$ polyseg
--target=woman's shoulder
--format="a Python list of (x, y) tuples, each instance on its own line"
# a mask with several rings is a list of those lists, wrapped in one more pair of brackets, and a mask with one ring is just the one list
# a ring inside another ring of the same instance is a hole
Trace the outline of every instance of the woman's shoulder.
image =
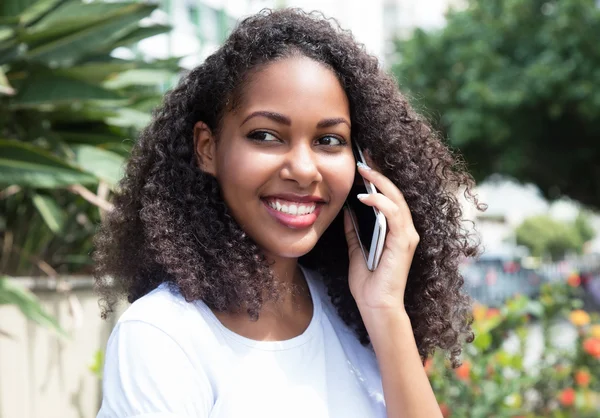
[(134, 302), (122, 315), (112, 332), (107, 344), (103, 377), (103, 401), (98, 417), (153, 416), (164, 416), (158, 411), (171, 411), (170, 416), (208, 416), (214, 401), (214, 394), (209, 373), (209, 360), (214, 358), (216, 344), (211, 344), (212, 336), (195, 304), (186, 302), (182, 296), (165, 285), (161, 286)]
[(154, 317), (162, 317), (172, 315), (180, 315), (190, 310), (190, 303), (185, 300), (178, 290), (167, 283), (162, 283), (156, 288), (132, 303), (123, 313), (118, 322), (134, 320), (147, 320)]
[(120, 317), (117, 323), (117, 327), (123, 324), (131, 325), (136, 323), (156, 328), (176, 340), (190, 335), (189, 330), (194, 329), (196, 335), (203, 332), (212, 334), (206, 314), (201, 301), (188, 302), (174, 286), (164, 283), (131, 304)]

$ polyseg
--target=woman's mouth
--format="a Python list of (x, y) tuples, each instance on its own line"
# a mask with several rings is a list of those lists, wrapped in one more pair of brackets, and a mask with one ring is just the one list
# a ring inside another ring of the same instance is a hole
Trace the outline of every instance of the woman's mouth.
[(312, 201), (295, 201), (278, 198), (271, 197), (262, 199), (268, 213), (284, 226), (295, 229), (307, 228), (314, 224), (320, 212), (321, 207), (324, 202)]
[(308, 203), (299, 203), (276, 199), (267, 200), (268, 205), (272, 208), (276, 210), (285, 214), (294, 215), (306, 215), (310, 214), (314, 212), (316, 208), (316, 202)]

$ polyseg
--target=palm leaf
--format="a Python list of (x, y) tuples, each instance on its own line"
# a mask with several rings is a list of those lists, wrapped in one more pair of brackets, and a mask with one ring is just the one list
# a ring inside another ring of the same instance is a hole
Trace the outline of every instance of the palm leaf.
[(61, 235), (65, 224), (66, 216), (65, 212), (60, 207), (56, 200), (50, 196), (37, 193), (33, 195), (32, 201), (44, 221), (51, 231), (56, 234)]
[(75, 162), (85, 171), (93, 174), (97, 177), (104, 180), (112, 186), (116, 185), (123, 175), (123, 170), (124, 158), (120, 155), (114, 153), (103, 149), (88, 145), (76, 145), (71, 147), (75, 154)]
[(133, 30), (141, 19), (147, 16), (156, 7), (139, 4), (130, 4), (119, 14), (108, 19), (104, 19), (94, 24), (88, 24), (82, 28), (31, 50), (27, 53), (27, 58), (55, 65), (72, 65), (80, 58), (95, 51), (102, 50), (110, 45), (118, 39)]
[(3, 0), (0, 4), (0, 17), (16, 17), (40, 0)]
[(38, 298), (32, 292), (25, 288), (16, 284), (16, 282), (6, 277), (0, 277), (0, 304), (8, 304), (15, 305), (24, 315), (28, 319), (50, 330), (63, 337), (69, 338), (68, 334), (60, 325), (56, 319), (43, 308)]
[(11, 105), (18, 108), (45, 105), (56, 105), (70, 103), (77, 101), (104, 100), (117, 100), (122, 99), (121, 95), (114, 91), (109, 90), (95, 84), (89, 83), (76, 79), (65, 77), (55, 73), (47, 72), (32, 75), (22, 86), (20, 91), (11, 102)]
[(44, 16), (48, 12), (62, 3), (70, 0), (38, 0), (30, 6), (25, 9), (20, 15), (20, 23), (23, 25), (28, 25)]
[(12, 95), (16, 92), (15, 91), (9, 83), (3, 70), (0, 67), (0, 95)]
[(173, 73), (167, 70), (147, 69), (140, 68), (142, 69), (134, 69), (122, 72), (104, 83), (104, 86), (110, 89), (118, 89), (131, 86), (156, 86), (170, 81), (173, 77)]
[(113, 48), (124, 46), (129, 46), (140, 41), (157, 35), (166, 33), (171, 30), (171, 26), (165, 25), (154, 25), (149, 27), (139, 27), (135, 29), (126, 35), (116, 40), (112, 47)]
[(96, 177), (70, 165), (50, 153), (32, 145), (18, 141), (6, 140), (0, 140), (0, 184), (4, 187), (15, 184), (23, 187), (44, 188), (63, 188), (73, 184), (79, 184), (92, 185), (97, 183)]

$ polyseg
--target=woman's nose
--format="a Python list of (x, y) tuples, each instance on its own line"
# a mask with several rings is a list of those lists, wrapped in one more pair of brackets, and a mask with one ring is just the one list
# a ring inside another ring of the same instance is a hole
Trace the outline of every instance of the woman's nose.
[(292, 146), (286, 155), (286, 159), (281, 171), (281, 178), (285, 180), (291, 180), (297, 182), (299, 186), (304, 188), (322, 180), (318, 164), (317, 155), (310, 144), (304, 143)]

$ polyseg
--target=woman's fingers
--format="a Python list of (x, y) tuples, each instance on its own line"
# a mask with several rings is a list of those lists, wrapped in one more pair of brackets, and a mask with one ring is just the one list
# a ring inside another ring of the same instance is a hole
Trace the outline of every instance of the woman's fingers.
[(361, 163), (358, 163), (358, 168), (359, 172), (365, 179), (369, 181), (384, 195), (394, 202), (398, 207), (405, 221), (412, 223), (412, 216), (409, 208), (403, 195), (393, 182), (379, 172)]

